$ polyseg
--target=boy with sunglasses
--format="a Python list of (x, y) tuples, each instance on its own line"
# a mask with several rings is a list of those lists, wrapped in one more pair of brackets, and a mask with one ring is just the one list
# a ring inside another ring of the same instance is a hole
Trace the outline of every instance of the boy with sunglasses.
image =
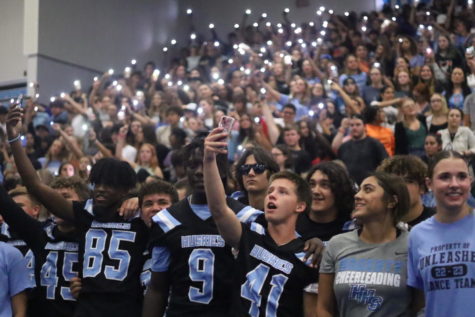
[(289, 172), (279, 172), (271, 177), (264, 205), (265, 217), (267, 221), (267, 228), (257, 223), (242, 224), (227, 203), (225, 196), (224, 187), (220, 180), (216, 155), (227, 153), (225, 140), (227, 135), (222, 128), (215, 128), (206, 139), (203, 167), (204, 181), (208, 204), (214, 220), (224, 241), (238, 251), (237, 263), (239, 284), (235, 285), (241, 297), (235, 302), (236, 306), (235, 311), (241, 316), (303, 316), (304, 289), (317, 281), (317, 271), (311, 268), (302, 261), (304, 254), (304, 241), (298, 238), (295, 231), (296, 223), (299, 214), (310, 208), (311, 200), (311, 193), (308, 184), (299, 176)]
[(235, 169), (235, 174), (241, 191), (233, 193), (231, 197), (236, 199), (242, 203), (253, 207), (259, 210), (264, 210), (264, 200), (271, 175), (279, 171), (279, 168), (277, 164), (267, 152), (261, 148), (254, 147), (246, 150), (237, 163)]

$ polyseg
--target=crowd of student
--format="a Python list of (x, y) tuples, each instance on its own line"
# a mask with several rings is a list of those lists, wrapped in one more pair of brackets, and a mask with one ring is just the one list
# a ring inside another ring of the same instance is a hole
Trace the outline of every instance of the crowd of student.
[[(210, 25), (210, 37), (192, 32), (189, 45), (169, 58), (170, 63), (160, 71), (152, 61), (145, 64), (142, 72), (135, 61), (118, 74), (111, 70), (93, 79), (90, 90), (77, 80), (72, 91), (52, 97), (49, 105), (39, 103), (34, 96), (0, 107), (2, 186), (0, 190), (0, 251), (0, 316), (163, 316), (222, 316), (227, 314), (261, 316), (396, 316), (423, 313), (427, 316), (469, 316), (468, 305), (475, 292), (475, 260), (470, 163), (475, 152), (475, 36), (470, 31), (475, 17), (471, 1), (444, 0), (408, 5), (387, 5), (379, 12), (337, 14), (320, 6), (314, 21), (297, 25), (290, 20), (291, 12), (283, 10), (281, 23), (271, 23), (263, 13), (253, 25), (249, 11), (223, 42)], [(223, 117), (233, 122), (228, 130), (218, 126)]]

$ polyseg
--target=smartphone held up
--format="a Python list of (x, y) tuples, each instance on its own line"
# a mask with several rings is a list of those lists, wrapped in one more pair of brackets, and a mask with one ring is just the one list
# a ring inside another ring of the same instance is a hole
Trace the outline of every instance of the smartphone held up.
[[(222, 132), (226, 132), (229, 136), (234, 126), (235, 119), (232, 117), (224, 115), (225, 116), (222, 116), (217, 126), (223, 128), (224, 131)], [(221, 141), (225, 141), (225, 138), (224, 140)]]

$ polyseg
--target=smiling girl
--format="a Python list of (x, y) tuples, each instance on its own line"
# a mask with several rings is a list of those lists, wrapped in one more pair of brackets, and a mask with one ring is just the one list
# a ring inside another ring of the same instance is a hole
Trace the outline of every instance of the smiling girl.
[(407, 284), (417, 290), (418, 306), (423, 308), (425, 296), (425, 310), (426, 316), (473, 316), (473, 311), (467, 308), (472, 306), (475, 290), (472, 282), (475, 278), (475, 265), (473, 259), (475, 252), (475, 219), (473, 211), (467, 204), (471, 185), (471, 181), (467, 164), (459, 152), (449, 151), (442, 151), (435, 156), (429, 168), (427, 184), (434, 194), (436, 202), (436, 214), (413, 228), (409, 237), (408, 277)]
[(410, 301), (410, 294), (406, 286), (407, 238), (407, 232), (399, 230), (396, 225), (409, 209), (409, 195), (405, 184), (402, 178), (384, 173), (376, 173), (362, 181), (359, 192), (355, 196), (355, 206), (352, 217), (361, 225), (361, 229), (338, 235), (331, 239), (324, 254), (320, 268), (319, 293), (317, 308), (318, 317), (333, 316), (401, 316), (408, 312)]

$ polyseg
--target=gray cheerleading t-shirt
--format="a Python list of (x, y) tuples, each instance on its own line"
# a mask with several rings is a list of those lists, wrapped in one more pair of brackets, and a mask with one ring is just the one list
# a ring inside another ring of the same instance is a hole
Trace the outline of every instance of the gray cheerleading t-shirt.
[(408, 234), (405, 230), (400, 233), (396, 240), (381, 244), (369, 244), (359, 240), (358, 229), (334, 237), (330, 240), (324, 253), (320, 268), (320, 273), (334, 274), (334, 292), (336, 299), (339, 316), (355, 316), (359, 317), (370, 316), (408, 316), (408, 308), (410, 301), (410, 294), (406, 284), (407, 274)]

